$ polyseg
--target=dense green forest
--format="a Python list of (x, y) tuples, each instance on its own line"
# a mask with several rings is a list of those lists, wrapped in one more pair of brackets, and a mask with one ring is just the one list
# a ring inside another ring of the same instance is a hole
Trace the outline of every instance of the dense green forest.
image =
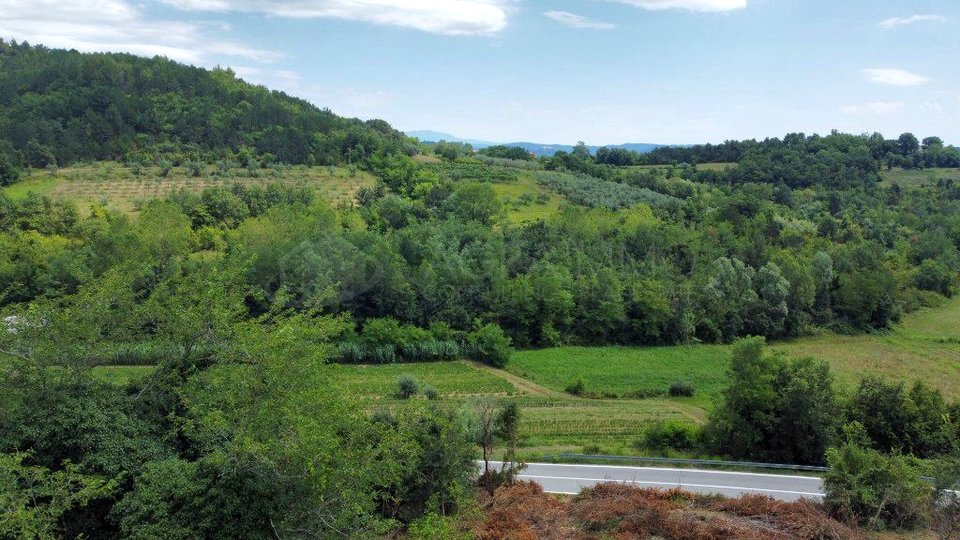
[[(884, 332), (906, 312), (943, 303), (960, 276), (960, 186), (949, 179), (905, 187), (881, 179), (885, 167), (956, 167), (958, 151), (932, 136), (788, 135), (783, 138), (658, 150), (646, 156), (603, 149), (594, 156), (580, 148), (536, 161), (514, 149), (496, 148), (475, 156), (467, 146), (440, 145), (429, 150), (381, 122), (342, 119), (305, 102), (241, 82), (227, 70), (209, 70), (118, 54), (83, 54), (0, 42), (0, 175), (13, 184), (28, 168), (50, 170), (79, 160), (117, 160), (129, 168), (192, 166), (200, 173), (211, 168), (235, 183), (143, 202), (134, 215), (32, 193), (15, 199), (0, 193), (0, 501), (10, 513), (0, 521), (0, 537), (376, 537), (469, 504), (478, 448), (512, 451), (517, 443), (516, 407), (481, 404), (469, 412), (433, 398), (401, 411), (366, 411), (341, 395), (331, 379), (330, 362), (373, 364), (470, 358), (503, 368), (513, 349), (561, 345), (727, 343), (752, 335), (772, 340), (828, 332)], [(852, 398), (835, 396), (831, 378), (821, 363), (786, 360), (762, 353), (763, 338), (744, 339), (734, 348), (733, 382), (703, 433), (662, 433), (669, 447), (702, 445), (716, 456), (838, 464), (862, 447), (930, 458), (948, 454), (958, 441), (956, 407), (923, 385), (910, 387), (867, 378)], [(244, 185), (250, 170), (282, 170), (284, 164), (352, 164), (374, 174), (376, 185), (358, 190), (353, 204), (333, 207), (302, 185)], [(506, 207), (494, 188), (527, 175), (566, 201), (547, 219), (506, 220)], [(103, 384), (90, 373), (98, 365), (150, 364), (157, 368), (127, 385)]]
[(228, 69), (210, 71), (158, 58), (149, 59), (125, 54), (87, 54), (0, 41), (0, 184), (14, 180), (14, 168), (64, 166), (81, 160), (112, 159), (147, 163), (162, 157), (174, 161), (213, 161), (238, 156), (245, 162), (255, 158), (268, 162), (323, 164), (353, 163), (363, 164), (378, 154), (402, 152), (407, 140), (383, 121), (347, 120), (300, 99), (244, 83)]

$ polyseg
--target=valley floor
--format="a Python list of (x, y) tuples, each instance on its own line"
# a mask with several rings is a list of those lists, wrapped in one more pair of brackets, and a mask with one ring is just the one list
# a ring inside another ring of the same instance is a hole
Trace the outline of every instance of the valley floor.
[[(671, 420), (702, 424), (727, 376), (728, 347), (724, 345), (691, 345), (674, 347), (567, 347), (517, 352), (506, 371), (467, 361), (369, 366), (336, 366), (336, 376), (344, 394), (352, 396), (368, 409), (405, 407), (407, 402), (393, 398), (397, 378), (407, 374), (436, 389), (443, 400), (467, 404), (484, 397), (513, 400), (522, 406), (523, 455), (528, 459), (561, 452), (628, 454), (642, 453), (634, 445), (651, 422)], [(950, 399), (960, 399), (960, 304), (960, 298), (955, 298), (940, 308), (908, 315), (900, 326), (885, 334), (849, 336), (825, 335), (773, 343), (771, 347), (792, 357), (811, 356), (829, 361), (840, 387), (851, 389), (864, 374), (873, 373), (908, 382), (919, 379), (943, 392)], [(106, 366), (95, 369), (100, 376), (112, 382), (122, 383), (147, 372), (151, 367)], [(671, 398), (665, 395), (671, 382), (682, 379), (697, 388), (694, 397)], [(563, 389), (577, 379), (583, 380), (586, 391), (598, 397), (591, 398), (570, 396)]]

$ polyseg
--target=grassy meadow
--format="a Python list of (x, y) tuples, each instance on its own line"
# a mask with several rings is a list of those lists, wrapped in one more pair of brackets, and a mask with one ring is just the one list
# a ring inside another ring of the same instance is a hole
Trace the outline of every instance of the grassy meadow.
[(512, 223), (519, 223), (541, 219), (546, 219), (557, 213), (563, 203), (569, 203), (564, 196), (542, 186), (528, 174), (521, 173), (516, 181), (510, 182), (495, 182), (491, 184), (500, 201), (504, 206), (508, 220)]
[(638, 395), (652, 396), (666, 393), (671, 383), (681, 381), (693, 383), (696, 388), (695, 397), (681, 400), (706, 406), (722, 387), (725, 381), (728, 364), (728, 347), (720, 345), (689, 345), (670, 347), (566, 347), (516, 352), (507, 368), (510, 372), (557, 391), (562, 391), (575, 381), (582, 380), (587, 393), (623, 398)]
[(863, 375), (870, 373), (886, 376), (893, 379), (908, 381), (921, 380), (928, 385), (938, 389), (949, 399), (960, 400), (960, 307), (960, 297), (955, 297), (941, 307), (908, 314), (899, 326), (884, 334), (844, 336), (829, 335), (804, 338), (773, 344), (773, 348), (783, 351), (791, 356), (811, 356), (828, 361), (839, 383), (848, 387), (855, 385)]

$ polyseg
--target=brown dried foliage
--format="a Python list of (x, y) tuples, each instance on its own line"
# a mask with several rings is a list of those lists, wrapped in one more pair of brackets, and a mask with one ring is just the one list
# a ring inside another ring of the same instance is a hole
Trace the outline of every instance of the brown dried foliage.
[(854, 540), (863, 537), (858, 531), (847, 527), (830, 518), (819, 504), (807, 501), (787, 503), (756, 495), (745, 496), (738, 499), (721, 499), (703, 497), (677, 490), (642, 489), (625, 484), (607, 483), (585, 490), (573, 499), (562, 500), (543, 493), (539, 486), (529, 483), (520, 483), (501, 489), (485, 500), (486, 520), (475, 529), (477, 540), (584, 540), (600, 538), (612, 538), (626, 540), (657, 538), (668, 540), (784, 540), (793, 539), (816, 540)]
[(531, 482), (517, 482), (512, 485), (498, 489), (494, 495), (481, 501), (486, 512), (487, 519), (474, 530), (475, 540), (585, 540), (591, 537), (582, 535), (569, 515), (567, 503), (549, 494), (545, 494), (539, 485)]

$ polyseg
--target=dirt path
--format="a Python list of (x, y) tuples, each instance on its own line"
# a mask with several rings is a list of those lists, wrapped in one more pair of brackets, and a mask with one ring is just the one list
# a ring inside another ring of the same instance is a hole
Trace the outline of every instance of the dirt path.
[(570, 398), (565, 394), (561, 393), (539, 385), (533, 382), (500, 369), (498, 369), (483, 363), (469, 360), (463, 360), (468, 364), (474, 367), (485, 371), (510, 383), (522, 393), (528, 395), (548, 397)]
[[(620, 404), (633, 401), (639, 404), (645, 400), (630, 400), (626, 399), (610, 400), (595, 400), (573, 396), (544, 387), (524, 378), (479, 362), (468, 360), (462, 360), (467, 364), (489, 373), (510, 383), (524, 395), (556, 398), (573, 401), (594, 402), (614, 402)], [(697, 424), (703, 424), (706, 420), (706, 413), (701, 407), (669, 401), (670, 405), (683, 415)]]

